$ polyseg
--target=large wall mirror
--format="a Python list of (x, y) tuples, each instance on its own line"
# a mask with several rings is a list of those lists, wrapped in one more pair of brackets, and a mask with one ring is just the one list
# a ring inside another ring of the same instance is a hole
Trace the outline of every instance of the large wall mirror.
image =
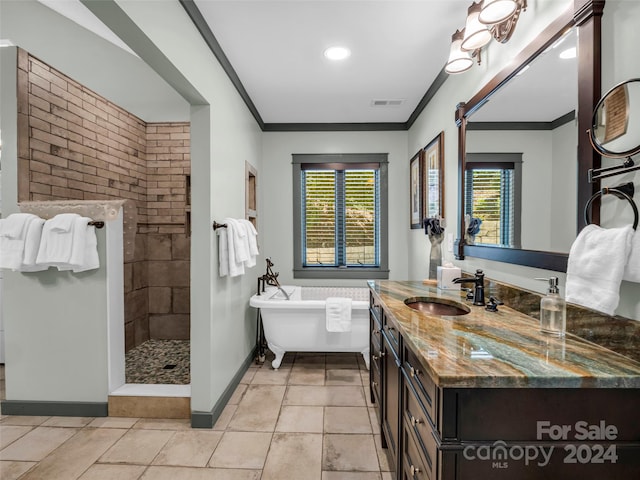
[[(584, 200), (592, 194), (593, 186), (583, 179), (583, 171), (598, 164), (599, 159), (592, 154), (586, 132), (588, 121), (599, 94), (599, 23), (604, 2), (576, 1), (576, 5), (553, 23), (508, 67), (501, 72), (467, 103), (461, 103), (456, 113), (459, 129), (459, 185), (460, 197), (458, 259), (471, 256), (565, 272), (569, 250), (578, 231)], [(580, 55), (589, 41), (598, 47)]]

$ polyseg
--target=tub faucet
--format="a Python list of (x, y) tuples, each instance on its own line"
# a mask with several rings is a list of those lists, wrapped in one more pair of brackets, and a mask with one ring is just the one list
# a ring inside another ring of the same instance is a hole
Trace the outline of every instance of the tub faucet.
[[(266, 261), (267, 265), (267, 269), (265, 274), (258, 278), (259, 285), (261, 280), (264, 284), (277, 287), (283, 294), (286, 300), (290, 300), (290, 296), (282, 287), (277, 278), (280, 272), (273, 272), (272, 268), (274, 265), (270, 258), (267, 258)], [(258, 295), (260, 290), (260, 285), (258, 287)]]
[(463, 277), (455, 278), (452, 282), (457, 284), (474, 283), (473, 301), (473, 305), (481, 306), (485, 306), (484, 291), (484, 274), (482, 270), (478, 269), (475, 273), (475, 277)]

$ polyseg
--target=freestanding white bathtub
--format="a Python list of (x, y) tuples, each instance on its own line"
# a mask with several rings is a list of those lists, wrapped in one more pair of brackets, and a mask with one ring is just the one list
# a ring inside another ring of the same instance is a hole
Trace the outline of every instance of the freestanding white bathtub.
[[(363, 355), (367, 368), (369, 368), (369, 320), (368, 309), (369, 305), (367, 288), (336, 287), (316, 287), (282, 286), (290, 297), (288, 301), (282, 292), (275, 287), (267, 287), (266, 291), (258, 295), (253, 295), (250, 300), (250, 305), (260, 310), (266, 340), (269, 348), (275, 355), (272, 365), (274, 369), (278, 369), (286, 351), (305, 352), (358, 352)], [(328, 332), (326, 326), (325, 300), (329, 297), (348, 297), (352, 299), (351, 332)]]

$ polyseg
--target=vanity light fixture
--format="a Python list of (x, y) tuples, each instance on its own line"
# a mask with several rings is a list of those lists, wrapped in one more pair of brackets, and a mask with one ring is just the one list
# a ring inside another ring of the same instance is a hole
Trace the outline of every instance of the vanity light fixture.
[(481, 4), (474, 2), (468, 9), (468, 13), (465, 25), (465, 30), (464, 38), (461, 45), (462, 50), (472, 52), (483, 47), (491, 41), (492, 36), (487, 26), (479, 21), (479, 17), (481, 10)]
[(335, 61), (343, 60), (349, 57), (352, 54), (348, 48), (340, 46), (334, 46), (328, 48), (324, 51), (324, 55), (327, 59)]
[(482, 7), (479, 16), (479, 21), (487, 25), (491, 25), (503, 22), (511, 17), (516, 12), (518, 5), (515, 0), (483, 0)]
[(473, 66), (473, 61), (470, 53), (462, 50), (461, 46), (464, 36), (464, 28), (462, 31), (458, 30), (452, 35), (452, 40), (449, 57), (445, 69), (447, 73), (452, 74), (461, 73), (469, 69)]
[[(472, 58), (476, 58), (477, 62), (481, 64), (481, 49), (490, 42), (492, 38), (501, 43), (506, 43), (511, 37), (514, 31), (521, 12), (527, 9), (527, 0), (484, 0), (480, 2), (473, 2), (469, 8), (465, 24), (464, 33), (461, 41), (458, 41), (458, 31), (453, 35), (449, 58), (444, 70), (449, 74), (461, 73), (469, 69), (473, 64)], [(468, 56), (462, 56), (460, 52), (468, 52)]]

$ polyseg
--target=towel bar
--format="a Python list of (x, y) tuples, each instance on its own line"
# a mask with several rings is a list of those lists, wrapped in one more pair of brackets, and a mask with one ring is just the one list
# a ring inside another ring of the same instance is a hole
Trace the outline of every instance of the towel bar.
[(227, 224), (221, 224), (215, 221), (214, 221), (212, 226), (213, 228), (213, 230), (217, 230), (219, 228), (227, 228)]
[(584, 215), (586, 224), (590, 224), (591, 210), (591, 206), (594, 200), (606, 194), (612, 194), (621, 199), (627, 200), (630, 203), (634, 213), (634, 218), (633, 229), (636, 230), (638, 225), (639, 215), (638, 209), (632, 197), (634, 192), (633, 189), (633, 183), (629, 184), (620, 185), (616, 187), (606, 187), (595, 193), (588, 201), (585, 207)]
[(105, 222), (103, 221), (92, 221), (88, 222), (89, 227), (90, 226), (94, 226), (99, 229), (103, 228), (105, 224)]

